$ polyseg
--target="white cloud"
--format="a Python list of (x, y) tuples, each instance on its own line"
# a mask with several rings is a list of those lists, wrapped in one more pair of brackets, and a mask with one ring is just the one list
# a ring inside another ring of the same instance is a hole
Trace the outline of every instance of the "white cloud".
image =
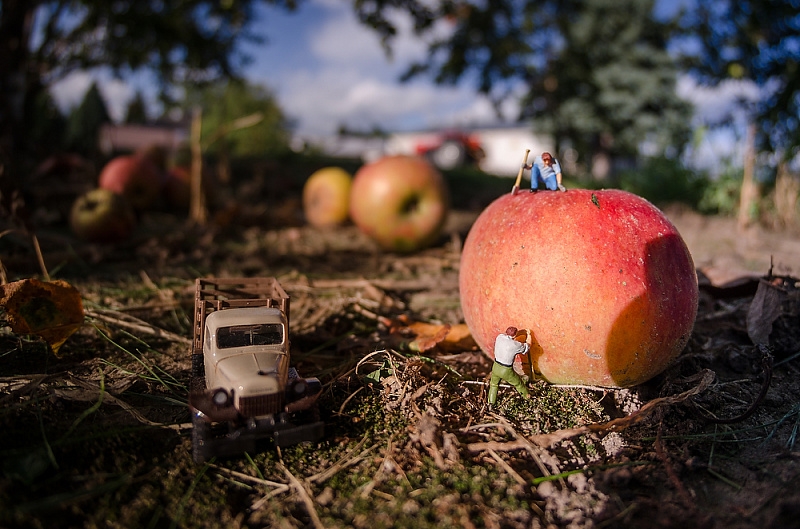
[(74, 73), (61, 80), (53, 85), (50, 90), (53, 97), (62, 113), (67, 113), (74, 107), (80, 104), (93, 81), (92, 75), (88, 72), (81, 72)]
[[(325, 14), (313, 29), (285, 37), (283, 41), (274, 38), (267, 52), (274, 54), (269, 68), (261, 67), (264, 82), (273, 88), (281, 106), (289, 116), (298, 120), (298, 133), (309, 136), (331, 135), (342, 123), (352, 128), (371, 128), (377, 125), (385, 130), (404, 130), (491, 122), (496, 121), (494, 110), (486, 99), (477, 96), (472, 86), (436, 86), (428, 79), (419, 79), (409, 83), (399, 83), (399, 77), (412, 61), (424, 59), (428, 45), (413, 34), (408, 16), (397, 16), (393, 21), (400, 29), (392, 44), (392, 61), (388, 59), (375, 32), (359, 23), (351, 8), (345, 4), (328, 0), (317, 0), (311, 5), (318, 15), (323, 10)], [(307, 47), (308, 60), (293, 64), (278, 76), (276, 62), (281, 56), (280, 47), (297, 51), (299, 47)], [(435, 30), (440, 33), (450, 30), (444, 26)], [(512, 109), (508, 115), (516, 116)]]
[(134, 96), (134, 88), (127, 82), (97, 71), (78, 71), (71, 74), (51, 86), (50, 91), (62, 113), (67, 114), (82, 102), (88, 90), (93, 82), (97, 82), (101, 94), (104, 100), (111, 119), (118, 122), (124, 119), (129, 102)]
[(732, 116), (737, 117), (743, 111), (740, 102), (755, 102), (762, 97), (761, 89), (752, 81), (742, 80), (727, 80), (714, 87), (699, 84), (692, 78), (688, 76), (682, 76), (678, 81), (676, 89), (678, 95), (693, 104), (695, 108), (695, 116), (701, 123), (714, 124)]

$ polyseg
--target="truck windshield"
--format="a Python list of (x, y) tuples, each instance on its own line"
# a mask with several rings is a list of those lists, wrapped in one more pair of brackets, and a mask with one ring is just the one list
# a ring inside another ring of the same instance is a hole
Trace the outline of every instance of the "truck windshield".
[(253, 324), (218, 328), (217, 333), (217, 347), (221, 349), (243, 347), (257, 345), (278, 345), (283, 343), (284, 332), (284, 328), (282, 324)]

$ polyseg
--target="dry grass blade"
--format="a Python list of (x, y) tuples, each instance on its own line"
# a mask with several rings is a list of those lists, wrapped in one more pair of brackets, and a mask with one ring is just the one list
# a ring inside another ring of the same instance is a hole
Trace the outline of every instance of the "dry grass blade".
[(85, 313), (88, 317), (108, 323), (133, 332), (139, 332), (143, 333), (186, 345), (191, 345), (191, 340), (187, 338), (154, 326), (142, 320), (126, 314), (115, 311), (103, 309), (86, 309)]
[(281, 463), (278, 463), (278, 467), (286, 476), (290, 482), (291, 486), (300, 497), (312, 522), (313, 526), (317, 529), (324, 529), (325, 526), (322, 523), (317, 513), (313, 500), (303, 484)]

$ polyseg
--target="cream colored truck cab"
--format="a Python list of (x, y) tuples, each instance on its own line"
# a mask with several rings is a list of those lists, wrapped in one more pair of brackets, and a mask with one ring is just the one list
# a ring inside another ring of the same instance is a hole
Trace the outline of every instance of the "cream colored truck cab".
[(268, 444), (282, 446), (321, 439), (325, 425), (319, 421), (316, 402), (322, 387), (316, 378), (301, 378), (290, 365), (290, 350), (288, 310), (288, 296), (273, 278), (241, 279), (198, 280), (195, 316), (195, 342), (193, 348), (193, 372), (195, 378), (189, 400), (193, 424), (193, 454), (196, 462), (201, 463), (215, 456), (226, 456), (259, 451)]

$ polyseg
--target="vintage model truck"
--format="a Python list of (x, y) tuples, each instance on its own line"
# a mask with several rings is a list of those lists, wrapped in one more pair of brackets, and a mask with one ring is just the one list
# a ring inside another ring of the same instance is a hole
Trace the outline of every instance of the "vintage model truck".
[(201, 463), (213, 457), (223, 457), (256, 452), (269, 445), (286, 446), (302, 442), (319, 440), (324, 435), (324, 423), (320, 421), (316, 402), (322, 388), (317, 378), (301, 378), (290, 365), (289, 314), (290, 298), (275, 278), (226, 278), (208, 279), (198, 278), (196, 282), (192, 354), (192, 383), (189, 398), (193, 426), (192, 437), (194, 461)]

